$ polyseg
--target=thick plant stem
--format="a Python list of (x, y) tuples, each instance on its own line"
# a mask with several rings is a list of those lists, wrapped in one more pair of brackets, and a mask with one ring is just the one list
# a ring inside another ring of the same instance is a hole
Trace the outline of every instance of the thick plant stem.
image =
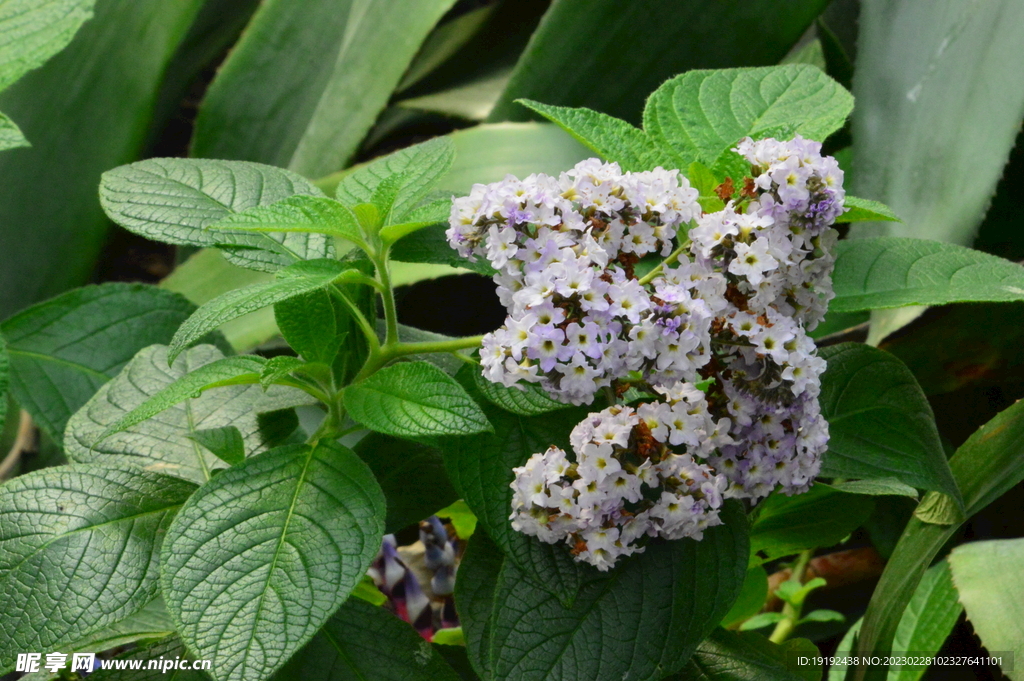
[[(782, 612), (784, 619), (779, 621), (769, 638), (771, 642), (778, 644), (783, 642), (791, 635), (800, 619), (802, 612), (802, 604), (795, 606), (787, 602), (784, 606)], [(813, 554), (813, 549), (809, 549), (800, 553), (792, 570), (790, 581), (802, 584), (809, 563)]]
[(482, 342), (483, 336), (474, 336), (440, 341), (429, 341), (409, 343), (396, 342), (392, 344), (386, 343), (371, 353), (363, 367), (352, 382), (360, 382), (389, 362), (400, 357), (419, 354), (438, 353), (455, 353), (460, 350), (475, 348)]
[(385, 346), (396, 344), (398, 340), (398, 333), (397, 310), (390, 275), (388, 260), (386, 254), (375, 263), (378, 279), (381, 285), (380, 291), (382, 299), (386, 325)]

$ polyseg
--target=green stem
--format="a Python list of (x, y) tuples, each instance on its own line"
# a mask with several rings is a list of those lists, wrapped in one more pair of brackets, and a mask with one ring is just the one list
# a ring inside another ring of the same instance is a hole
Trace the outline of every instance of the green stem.
[(652, 281), (663, 271), (665, 267), (672, 264), (677, 261), (679, 257), (690, 245), (690, 240), (686, 238), (679, 247), (647, 274), (637, 281), (642, 285), (648, 284)]
[[(773, 643), (779, 644), (783, 642), (791, 635), (800, 619), (802, 612), (802, 603), (795, 605), (785, 602), (782, 612), (784, 618), (778, 622), (769, 639)], [(789, 581), (802, 584), (810, 560), (813, 554), (814, 549), (809, 549), (800, 553), (793, 567)]]
[(327, 439), (336, 440), (346, 432), (340, 429), (343, 422), (344, 422), (345, 412), (340, 393), (333, 399), (326, 403), (328, 410), (323, 421), (315, 432), (311, 435), (307, 441), (310, 445), (315, 446), (320, 440)]
[(379, 350), (380, 346), (376, 331), (366, 318), (358, 307), (338, 286), (332, 285), (331, 289), (334, 295), (348, 307), (367, 340), (371, 355)]
[(397, 312), (393, 288), (391, 282), (387, 252), (385, 251), (379, 259), (374, 263), (378, 279), (381, 285), (380, 289), (385, 317), (386, 332), (384, 345), (389, 346), (398, 343), (398, 331)]
[(475, 336), (439, 341), (428, 341), (409, 343), (398, 342), (392, 344), (386, 343), (371, 353), (363, 367), (352, 382), (360, 382), (381, 368), (389, 362), (400, 357), (419, 354), (438, 353), (455, 353), (459, 350), (475, 348), (482, 342), (483, 336)]

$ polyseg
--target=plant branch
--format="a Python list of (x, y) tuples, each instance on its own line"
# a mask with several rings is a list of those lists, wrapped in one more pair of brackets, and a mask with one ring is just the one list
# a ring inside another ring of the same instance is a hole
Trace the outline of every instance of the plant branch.
[[(786, 602), (782, 611), (784, 619), (779, 621), (769, 638), (771, 642), (778, 644), (784, 642), (792, 633), (801, 617), (802, 611), (802, 603), (796, 605)], [(792, 574), (789, 580), (799, 585), (803, 584), (805, 573), (814, 551), (812, 548), (800, 553), (792, 570)]]
[(670, 265), (677, 261), (679, 257), (690, 245), (690, 241), (687, 237), (681, 244), (681, 245), (660, 263), (644, 276), (637, 281), (642, 285), (648, 284), (652, 281), (663, 271), (665, 267)]

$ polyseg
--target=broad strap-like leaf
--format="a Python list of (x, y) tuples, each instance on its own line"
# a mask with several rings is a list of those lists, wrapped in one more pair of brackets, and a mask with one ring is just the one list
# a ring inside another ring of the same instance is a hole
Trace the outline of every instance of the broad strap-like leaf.
[(0, 606), (5, 614), (0, 623), (0, 670), (12, 666), (17, 653), (34, 650), (54, 650), (119, 621), (148, 604), (158, 593), (158, 559), (161, 540), (174, 514), (196, 488), (193, 483), (155, 473), (89, 464), (50, 468), (20, 476), (0, 486)]
[(844, 199), (844, 205), (848, 210), (837, 218), (836, 223), (847, 223), (871, 221), (901, 222), (900, 218), (887, 206), (881, 202), (860, 198), (847, 194)]
[(360, 681), (370, 679), (374, 681), (459, 681), (460, 677), (431, 645), (421, 638), (411, 626), (387, 610), (359, 599), (351, 598), (327, 622), (306, 647), (299, 653), (274, 677), (275, 681)]
[(461, 385), (433, 364), (423, 361), (398, 363), (380, 370), (363, 381), (349, 386), (344, 393), (345, 405), (353, 419), (377, 432), (402, 437), (413, 437), (473, 434), (493, 430), (483, 412)]
[(352, 448), (370, 468), (381, 487), (387, 501), (386, 532), (393, 533), (418, 522), (456, 501), (458, 496), (446, 474), (441, 452), (434, 448), (417, 442), (370, 432)]
[(18, 126), (8, 117), (0, 112), (0, 151), (16, 148), (31, 146)]
[[(65, 436), (66, 455), (74, 461), (136, 466), (200, 483), (209, 480), (214, 470), (225, 467), (225, 463), (192, 439), (198, 431), (232, 426), (238, 429), (247, 451), (252, 454), (264, 451), (274, 444), (274, 436), (260, 428), (258, 414), (308, 402), (310, 398), (298, 390), (276, 386), (266, 392), (257, 384), (264, 359), (251, 356), (224, 357), (215, 347), (202, 345), (189, 349), (168, 366), (167, 347), (158, 345), (143, 349), (117, 377), (105, 385), (70, 419)], [(248, 384), (225, 385), (209, 392), (204, 392), (212, 383), (237, 382), (240, 376)]]
[[(1020, 567), (1024, 558), (1024, 538), (972, 542), (956, 547), (948, 558), (953, 584), (974, 630), (992, 656), (1007, 652), (1024, 650), (1024, 575)], [(1020, 671), (1010, 672), (1008, 663), (1004, 668), (1010, 678), (1020, 678)], [(950, 606), (953, 613), (958, 610)]]
[(0, 330), (7, 341), (11, 364), (11, 391), (18, 402), (55, 441), (60, 443), (68, 420), (102, 385), (115, 376), (138, 351), (152, 344), (169, 342), (178, 328), (196, 308), (182, 296), (147, 285), (108, 283), (73, 290), (24, 310), (0, 324)]
[(94, 0), (6, 0), (0, 6), (0, 91), (4, 90), (27, 72), (40, 66), (69, 43), (81, 25), (93, 15)]
[(712, 167), (744, 137), (788, 139), (798, 134), (811, 139), (822, 140), (843, 125), (853, 106), (853, 98), (844, 88), (815, 67), (803, 64), (792, 64), (772, 67), (689, 71), (666, 82), (649, 97), (644, 114), (644, 129), (657, 144), (677, 159), (676, 167), (685, 168), (694, 160)]
[(343, 282), (349, 274), (360, 276), (358, 270), (348, 270), (346, 265), (336, 260), (323, 259), (298, 262), (277, 272), (274, 280), (230, 291), (204, 304), (181, 325), (171, 341), (170, 360), (186, 347), (226, 322), (244, 315), (289, 299), (323, 289), (331, 284)]
[(335, 443), (322, 442), (316, 446), (300, 445), (277, 448), (220, 473), (190, 498), (168, 530), (162, 554), (161, 585), (168, 608), (185, 643), (198, 657), (212, 660), (212, 674), (220, 681), (245, 681), (268, 678), (313, 637), (346, 599), (365, 573), (379, 548), (383, 532), (384, 498), (369, 469), (351, 451)]
[(819, 355), (829, 363), (822, 377), (821, 410), (829, 424), (830, 440), (822, 465), (822, 475), (844, 478), (894, 478), (912, 487), (942, 492), (961, 504), (960, 493), (950, 471), (929, 403), (910, 371), (895, 356), (863, 344), (847, 343), (820, 349)]
[(575, 565), (582, 575), (579, 593), (571, 606), (566, 607), (546, 591), (533, 586), (509, 559), (504, 562), (496, 589), (489, 636), (491, 673), (494, 679), (585, 681), (600, 678), (654, 681), (680, 669), (726, 613), (737, 596), (746, 573), (748, 548), (746, 521), (739, 504), (730, 501), (722, 511), (723, 525), (707, 529), (701, 542), (689, 539), (648, 545), (644, 553), (630, 557), (605, 575), (585, 565)]
[(295, 194), (322, 196), (322, 192), (302, 177), (282, 169), (250, 162), (176, 158), (162, 159), (157, 158), (118, 167), (103, 174), (100, 186), (100, 202), (109, 217), (126, 229), (151, 239), (178, 245), (223, 247), (228, 260), (239, 266), (272, 272), (297, 261), (328, 257), (333, 253), (330, 241), (322, 235), (301, 233), (253, 234), (214, 231), (208, 228), (219, 220), (254, 207), (270, 205)]
[(598, 154), (605, 160), (615, 162), (625, 171), (643, 171), (668, 162), (673, 157), (659, 148), (646, 133), (623, 120), (585, 108), (575, 108), (552, 106), (530, 100), (522, 99), (519, 103), (553, 122)]
[[(958, 594), (953, 582), (948, 561), (943, 559), (925, 572), (899, 622), (893, 642), (894, 650), (915, 652), (919, 660), (927, 661), (927, 656), (938, 654), (964, 609), (958, 601)], [(893, 681), (918, 681), (928, 669), (928, 664), (906, 664), (897, 669), (890, 669), (889, 678)], [(837, 648), (837, 656), (842, 658), (853, 654), (854, 640), (860, 629), (862, 623), (859, 619), (847, 632)], [(829, 670), (828, 681), (844, 681), (848, 667), (846, 664), (835, 664)]]
[(336, 198), (349, 206), (371, 202), (375, 191), (386, 178), (399, 174), (404, 174), (403, 188), (395, 197), (392, 209), (393, 222), (405, 217), (451, 168), (455, 158), (455, 146), (449, 137), (440, 137), (392, 153), (353, 170), (342, 179), (335, 192)]
[(838, 492), (820, 485), (815, 485), (807, 492), (792, 496), (774, 493), (759, 504), (750, 531), (752, 562), (759, 563), (794, 554), (809, 548), (825, 548), (835, 545), (849, 535), (868, 519), (875, 505), (869, 497)]
[(273, 232), (319, 234), (345, 239), (365, 249), (365, 240), (354, 215), (351, 210), (339, 202), (326, 197), (301, 195), (294, 195), (269, 205), (257, 206), (238, 213), (232, 213), (213, 223), (209, 228), (215, 231), (269, 233)]
[(892, 237), (843, 240), (836, 247), (837, 259), (832, 279), (836, 296), (829, 304), (830, 311), (843, 312), (920, 305), (941, 305), (960, 302), (1002, 302), (1024, 300), (1024, 268), (1008, 260), (960, 246), (927, 240)]

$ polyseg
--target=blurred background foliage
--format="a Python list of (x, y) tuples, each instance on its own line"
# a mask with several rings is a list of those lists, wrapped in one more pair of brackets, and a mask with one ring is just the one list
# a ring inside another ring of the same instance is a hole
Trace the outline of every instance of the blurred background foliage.
[[(851, 193), (890, 204), (904, 222), (858, 225), (848, 236), (891, 234), (954, 242), (1016, 260), (1024, 258), (1024, 218), (1015, 202), (1024, 174), (1024, 154), (1020, 148), (1024, 87), (1019, 48), (1024, 42), (1024, 4), (1018, 0), (671, 0), (95, 0), (94, 14), (62, 52), (0, 94), (0, 109), (18, 124), (31, 145), (0, 153), (0, 319), (72, 287), (99, 281), (146, 281), (183, 294), (195, 304), (268, 275), (236, 268), (212, 251), (192, 252), (146, 241), (111, 224), (100, 209), (96, 190), (103, 171), (134, 160), (160, 156), (242, 159), (288, 167), (330, 192), (350, 167), (434, 136), (451, 133), (458, 151), (456, 165), (439, 186), (456, 194), (511, 173), (558, 172), (592, 154), (567, 134), (514, 102), (522, 97), (559, 105), (588, 107), (638, 123), (646, 96), (668, 77), (692, 69), (798, 62), (814, 64), (854, 91), (857, 103), (849, 125), (826, 145), (843, 163)], [(910, 312), (833, 316), (818, 333), (821, 343), (866, 338), (901, 358), (923, 386), (950, 452), (997, 412), (1024, 395), (1024, 306), (1018, 305), (963, 305)], [(398, 264), (401, 321), (415, 327), (458, 335), (487, 332), (504, 319), (488, 279), (443, 263)], [(960, 538), (1022, 536), (1020, 485), (963, 527)], [(906, 498), (880, 496), (873, 515), (851, 541), (891, 547), (915, 504)], [(236, 351), (272, 344), (277, 331), (269, 310), (233, 322), (223, 330)], [(868, 584), (823, 591), (824, 604), (857, 618)], [(835, 645), (842, 626), (821, 624), (804, 635)], [(977, 645), (962, 617), (950, 645), (968, 650)], [(9, 442), (18, 419), (8, 419), (4, 442)], [(441, 297), (462, 301), (456, 306), (436, 304)]]

